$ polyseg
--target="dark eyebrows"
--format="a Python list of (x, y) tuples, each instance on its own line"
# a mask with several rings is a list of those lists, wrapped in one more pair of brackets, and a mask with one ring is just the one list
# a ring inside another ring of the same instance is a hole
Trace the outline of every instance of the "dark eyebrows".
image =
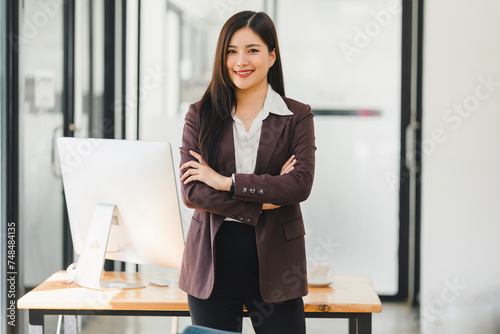
[[(256, 43), (252, 44), (246, 45), (246, 48), (257, 47), (263, 47), (259, 44)], [(237, 48), (237, 46), (232, 45), (228, 45), (228, 48)]]

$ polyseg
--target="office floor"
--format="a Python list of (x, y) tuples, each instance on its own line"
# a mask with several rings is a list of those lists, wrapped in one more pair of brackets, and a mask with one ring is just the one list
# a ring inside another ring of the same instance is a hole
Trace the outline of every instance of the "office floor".
[[(171, 328), (172, 322), (172, 318), (150, 317), (95, 317), (91, 319), (83, 319), (83, 331), (79, 334), (136, 334), (140, 333), (157, 334), (172, 334)], [(410, 308), (406, 304), (396, 303), (383, 303), (383, 313), (373, 315), (373, 334), (419, 334), (415, 319), (416, 319), (416, 312)], [(307, 333), (317, 334), (346, 333), (348, 328), (347, 320), (341, 319), (307, 319)], [(57, 317), (46, 317), (46, 329), (45, 333), (56, 333)], [(190, 318), (179, 318), (178, 329), (179, 334), (187, 326), (191, 324)], [(249, 319), (245, 318), (243, 333), (254, 333)]]

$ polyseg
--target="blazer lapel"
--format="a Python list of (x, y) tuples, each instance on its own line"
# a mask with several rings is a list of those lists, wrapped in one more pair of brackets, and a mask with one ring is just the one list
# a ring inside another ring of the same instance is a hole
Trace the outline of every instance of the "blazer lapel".
[(220, 143), (219, 148), (223, 157), (225, 161), (226, 171), (220, 171), (221, 173), (226, 172), (226, 176), (231, 174), (236, 173), (235, 155), (234, 148), (233, 125), (233, 120), (229, 119), (226, 123)]
[(256, 166), (255, 169), (255, 173), (259, 175), (264, 174), (269, 163), (277, 143), (282, 134), (284, 128), (289, 118), (288, 116), (280, 116), (270, 113), (267, 118), (263, 121), (262, 125), (261, 134), (257, 156)]

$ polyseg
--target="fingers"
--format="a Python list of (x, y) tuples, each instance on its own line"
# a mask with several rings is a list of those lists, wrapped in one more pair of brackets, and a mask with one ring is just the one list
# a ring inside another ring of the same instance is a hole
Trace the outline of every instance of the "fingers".
[(198, 178), (195, 176), (191, 176), (185, 180), (184, 183), (184, 184), (188, 184), (190, 182), (194, 181), (198, 181)]
[(189, 167), (195, 168), (199, 168), (199, 165), (206, 165), (205, 162), (201, 156), (201, 155), (194, 151), (190, 150), (189, 153), (199, 161), (191, 160), (183, 164), (180, 168), (181, 171)]
[(292, 155), (283, 166), (285, 168), (295, 165), (296, 161), (295, 157), (296, 156)]
[(199, 174), (199, 169), (201, 166), (201, 164), (199, 162), (192, 160), (185, 163), (180, 167), (180, 170), (181, 172), (186, 169), (188, 170), (182, 175), (181, 176), (180, 180), (181, 182), (185, 180), (188, 176), (192, 175)]
[(281, 171), (280, 175), (286, 174), (293, 170), (294, 168), (294, 166), (289, 166), (287, 167), (283, 170)]
[(183, 164), (180, 168), (181, 171), (187, 168), (200, 168), (200, 163), (194, 160), (192, 160)]
[(295, 155), (292, 155), (283, 166), (281, 171), (280, 174), (281, 175), (289, 173), (290, 171), (294, 169), (294, 165), (296, 164), (297, 160), (295, 159)]
[(271, 210), (279, 208), (280, 206), (269, 203), (263, 203), (262, 208), (262, 210)]
[(180, 182), (182, 182), (191, 175), (192, 175), (192, 169), (187, 170), (182, 176), (181, 175)]
[(200, 154), (191, 150), (190, 149), (189, 153), (199, 161), (191, 160), (183, 164), (180, 168), (180, 172), (187, 170), (181, 176), (180, 181), (186, 184), (193, 181), (200, 181), (205, 182), (207, 165), (205, 164), (203, 159)]
[(201, 155), (198, 153), (194, 151), (191, 150), (189, 151), (191, 155), (195, 157), (198, 161), (199, 163), (204, 164), (204, 161)]
[(286, 165), (290, 163), (290, 162), (294, 160), (295, 156), (296, 155), (292, 155), (287, 161), (285, 164)]
[(193, 168), (188, 170), (182, 175), (181, 179), (180, 177), (180, 182), (184, 182), (182, 183), (187, 184), (190, 182), (195, 181), (200, 181), (202, 178), (202, 174), (199, 169), (195, 169)]

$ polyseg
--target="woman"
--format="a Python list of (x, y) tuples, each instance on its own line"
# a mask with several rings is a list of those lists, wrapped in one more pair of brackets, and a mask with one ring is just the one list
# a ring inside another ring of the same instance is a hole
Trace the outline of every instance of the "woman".
[(306, 262), (304, 239), (305, 232), (299, 203), (309, 196), (313, 182), (315, 145), (314, 140), (313, 115), (309, 106), (285, 97), (279, 47), (274, 25), (269, 16), (261, 12), (244, 11), (236, 14), (227, 21), (219, 36), (212, 79), (201, 101), (190, 106), (185, 121), (181, 151), (181, 188), (184, 204), (195, 209), (187, 237), (179, 283), (179, 287), (188, 293), (188, 301), (193, 324), (229, 331), (241, 331), (243, 306), (246, 306), (256, 333), (306, 333), (302, 296), (307, 294)]

